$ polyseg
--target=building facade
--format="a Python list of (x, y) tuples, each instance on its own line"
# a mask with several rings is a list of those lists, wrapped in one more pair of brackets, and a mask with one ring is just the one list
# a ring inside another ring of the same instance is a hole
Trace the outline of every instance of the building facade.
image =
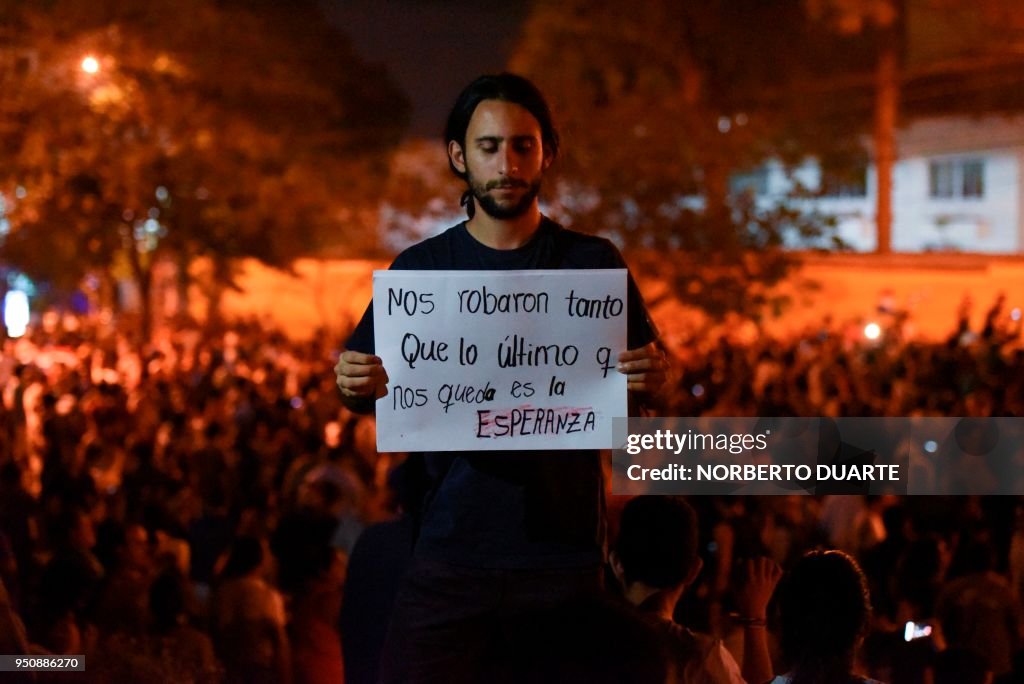
[[(892, 249), (898, 252), (954, 251), (996, 254), (1024, 254), (1024, 117), (922, 119), (901, 130), (898, 135), (898, 160), (894, 168)], [(839, 236), (855, 251), (874, 251), (876, 244), (874, 220), (877, 190), (873, 165), (869, 163), (855, 175), (834, 183), (815, 161), (810, 161), (788, 174), (780, 163), (768, 162), (758, 174), (746, 175), (745, 187), (754, 192), (761, 207), (784, 201), (798, 184), (822, 196), (798, 201), (802, 207), (836, 217)]]

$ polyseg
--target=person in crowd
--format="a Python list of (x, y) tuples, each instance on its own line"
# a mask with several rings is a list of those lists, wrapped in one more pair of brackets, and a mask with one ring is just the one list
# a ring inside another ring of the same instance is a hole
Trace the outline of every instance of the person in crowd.
[(744, 628), (744, 652), (742, 672), (721, 641), (689, 629), (673, 620), (675, 607), (686, 588), (693, 583), (702, 566), (697, 550), (698, 541), (696, 513), (683, 499), (666, 496), (641, 496), (630, 500), (623, 510), (618, 537), (610, 561), (616, 577), (621, 583), (626, 600), (651, 619), (667, 642), (667, 649), (672, 655), (678, 682), (717, 684), (768, 681), (773, 675), (767, 641), (767, 606), (782, 570), (768, 558), (747, 561), (748, 578), (738, 595), (740, 612), (737, 618)]
[(681, 681), (655, 627), (620, 602), (606, 596), (591, 595), (572, 598), (546, 606), (527, 608), (520, 612), (494, 617), (482, 624), (484, 647), (476, 681), (492, 684), (560, 684), (566, 682), (586, 682), (590, 684), (670, 684)]
[(96, 613), (96, 622), (107, 632), (141, 633), (149, 622), (148, 608), (150, 585), (153, 579), (153, 566), (148, 531), (141, 525), (133, 524), (119, 530), (119, 542), (116, 547), (116, 558), (100, 592)]
[(96, 542), (94, 523), (87, 511), (70, 505), (60, 513), (51, 525), (51, 535), (55, 545), (55, 552), (45, 568), (40, 581), (38, 617), (40, 621), (38, 628), (42, 645), (56, 654), (80, 653), (88, 628), (93, 622), (95, 602), (104, 576), (103, 567), (93, 552)]
[(345, 681), (349, 684), (376, 684), (379, 677), (380, 660), (394, 603), (404, 576), (411, 562), (422, 499), (425, 495), (428, 484), (424, 458), (411, 456), (397, 466), (389, 477), (390, 489), (393, 493), (397, 515), (395, 519), (381, 522), (367, 528), (359, 538), (349, 559), (344, 600), (340, 617), (340, 627), (345, 655)]
[(338, 623), (342, 602), (342, 589), (345, 582), (346, 556), (331, 543), (337, 519), (327, 511), (313, 509), (301, 509), (282, 517), (272, 541), (272, 548), (278, 560), (278, 578), (280, 587), (290, 598), (290, 632), (296, 684), (310, 684), (344, 681), (342, 646)]
[(189, 606), (192, 602), (186, 580), (179, 570), (172, 566), (163, 570), (152, 583), (149, 593), (149, 613), (151, 617), (151, 639), (149, 643), (149, 655), (156, 660), (174, 663), (176, 671), (195, 684), (218, 684), (223, 673), (216, 659), (212, 642), (208, 635), (192, 625)]
[(779, 586), (780, 648), (788, 673), (775, 677), (772, 684), (866, 684), (873, 681), (854, 674), (858, 649), (870, 626), (871, 608), (866, 579), (854, 558), (841, 551), (812, 551), (799, 560)]
[(1022, 645), (1022, 613), (1019, 599), (1013, 592), (1008, 579), (996, 571), (996, 552), (988, 539), (976, 533), (962, 539), (955, 555), (953, 568), (961, 574), (944, 585), (936, 600), (936, 615), (942, 628), (943, 637), (949, 646), (971, 650), (984, 658), (995, 677), (1009, 673), (1013, 667), (1013, 655)]
[(984, 657), (969, 649), (949, 648), (934, 655), (930, 670), (933, 684), (993, 684), (993, 675)]
[[(14, 608), (4, 582), (0, 579), (0, 650), (5, 654), (14, 654), (29, 655), (33, 653), (25, 626), (20, 617)], [(27, 673), (6, 673), (11, 682), (28, 682), (33, 681), (33, 674)]]
[(228, 684), (281, 682), (288, 684), (292, 681), (292, 667), (283, 595), (266, 580), (271, 566), (269, 553), (263, 540), (252, 537), (240, 537), (234, 541), (221, 571), (212, 603), (211, 617), (218, 654), (225, 663)]

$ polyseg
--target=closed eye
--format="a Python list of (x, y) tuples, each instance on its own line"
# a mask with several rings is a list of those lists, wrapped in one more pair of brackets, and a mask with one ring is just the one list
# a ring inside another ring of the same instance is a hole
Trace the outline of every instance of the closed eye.
[(485, 153), (492, 154), (498, 151), (501, 140), (493, 137), (485, 137), (477, 139), (478, 149)]

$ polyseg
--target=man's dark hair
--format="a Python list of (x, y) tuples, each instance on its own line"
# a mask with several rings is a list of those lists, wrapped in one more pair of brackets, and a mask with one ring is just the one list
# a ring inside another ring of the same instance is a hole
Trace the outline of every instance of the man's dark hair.
[[(544, 154), (552, 160), (557, 158), (559, 150), (559, 137), (553, 121), (549, 107), (543, 95), (533, 83), (524, 77), (507, 72), (494, 75), (484, 75), (471, 82), (459, 95), (448, 117), (444, 132), (446, 149), (450, 142), (455, 141), (465, 150), (467, 128), (478, 105), (485, 100), (498, 100), (513, 103), (523, 107), (536, 119), (540, 127)], [(456, 168), (449, 157), (450, 170), (464, 181), (467, 176)], [(472, 201), (472, 193), (468, 191), (462, 198), (462, 204)]]
[(619, 533), (615, 549), (623, 568), (625, 583), (630, 584), (640, 581), (647, 585), (661, 589), (673, 587), (684, 581), (697, 560), (698, 533), (696, 513), (688, 503), (676, 497), (651, 495), (636, 497), (627, 503), (622, 514)]

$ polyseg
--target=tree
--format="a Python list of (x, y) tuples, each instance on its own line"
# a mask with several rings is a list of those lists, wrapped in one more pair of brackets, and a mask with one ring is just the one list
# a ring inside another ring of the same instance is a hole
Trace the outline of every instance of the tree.
[(818, 237), (828, 222), (788, 207), (767, 211), (759, 208), (750, 193), (736, 192), (735, 174), (754, 171), (771, 155), (798, 160), (814, 140), (818, 149), (855, 146), (855, 136), (836, 135), (836, 127), (799, 125), (817, 105), (791, 85), (858, 60), (856, 45), (844, 51), (829, 50), (811, 29), (800, 0), (766, 3), (755, 0), (659, 1), (645, 3), (641, 12), (625, 3), (572, 1), (536, 3), (509, 66), (532, 77), (552, 96), (568, 142), (558, 177), (555, 208), (566, 222), (593, 227), (619, 240), (627, 249), (648, 248), (647, 268), (656, 268), (686, 296), (716, 315), (735, 310), (755, 315), (768, 300), (768, 286), (783, 277), (790, 260), (782, 247), (788, 236)]
[(212, 257), (221, 284), (229, 284), (231, 259), (252, 257), (283, 268), (295, 257), (336, 241), (346, 244), (351, 254), (375, 250), (374, 228), (356, 222), (375, 201), (386, 174), (385, 154), (397, 141), (407, 119), (408, 104), (383, 73), (356, 60), (345, 39), (327, 26), (312, 0), (288, 3), (197, 0), (79, 3), (71, 1), (7, 2), (0, 4), (8, 46), (2, 50), (4, 97), (0, 102), (0, 148), (5, 160), (0, 176), (11, 226), (2, 254), (29, 274), (69, 285), (93, 268), (109, 272), (119, 263), (129, 269), (147, 307), (154, 260), (163, 256), (177, 260), (182, 274), (194, 257)]
[[(893, 211), (892, 204), (892, 173), (896, 158), (896, 131), (900, 118), (900, 92), (907, 87), (913, 88), (916, 81), (934, 80), (936, 76), (977, 73), (992, 66), (979, 57), (995, 55), (1014, 44), (1008, 37), (1015, 36), (1019, 42), (1024, 24), (1024, 7), (1016, 0), (805, 0), (810, 15), (843, 35), (865, 35), (875, 44), (873, 149), (877, 184), (876, 226), (877, 230), (877, 253), (891, 253)], [(918, 102), (916, 113), (930, 113), (949, 109), (954, 97), (940, 103)], [(972, 58), (964, 70), (964, 57)], [(1020, 68), (1019, 58), (1011, 67)], [(977, 111), (979, 101), (971, 104)]]
[(381, 230), (393, 250), (399, 250), (436, 232), (439, 227), (450, 225), (466, 215), (458, 204), (466, 184), (452, 174), (447, 165), (447, 152), (442, 141), (419, 138), (405, 141), (396, 149), (391, 158), (391, 167), (383, 194), (380, 219)]

